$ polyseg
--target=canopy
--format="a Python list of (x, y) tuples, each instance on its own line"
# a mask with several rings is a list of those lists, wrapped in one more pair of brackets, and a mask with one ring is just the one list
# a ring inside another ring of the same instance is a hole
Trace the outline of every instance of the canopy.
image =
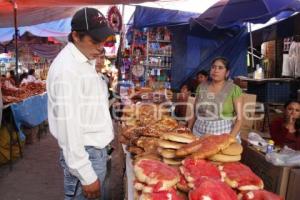
[[(77, 9), (78, 11), (78, 7), (95, 5), (104, 5), (123, 4), (127, 4), (140, 3), (148, 1), (158, 1), (156, 0), (67, 0), (44, 0), (40, 1), (34, 0), (14, 0), (17, 4), (17, 8), (18, 16), (17, 14), (18, 22), (18, 26), (25, 26), (37, 24), (47, 22), (64, 18), (72, 16)], [(14, 27), (13, 10), (13, 5), (10, 0), (0, 0), (0, 27)]]
[(215, 28), (212, 32), (205, 29), (198, 24), (194, 24), (190, 19), (198, 13), (183, 12), (165, 9), (142, 7), (137, 7), (134, 14), (134, 20), (133, 25), (137, 28), (160, 26), (168, 26), (171, 31), (173, 36), (172, 45), (172, 53), (171, 84), (173, 89), (179, 89), (184, 82), (196, 75), (197, 72), (203, 69), (209, 70), (211, 60), (218, 56), (225, 56), (230, 60), (231, 64), (230, 77), (234, 77), (240, 75), (247, 75), (247, 66), (246, 61), (247, 49), (249, 42), (249, 36), (246, 30), (243, 26), (238, 26), (232, 29), (220, 30)]
[(247, 65), (246, 61), (247, 54), (247, 50), (249, 43), (249, 34), (244, 27), (236, 30), (235, 33), (230, 30), (215, 30), (212, 32), (205, 30), (197, 31), (196, 35), (191, 31), (189, 27), (181, 26), (183, 27), (172, 27), (173, 39), (172, 45), (173, 49), (173, 53), (171, 77), (176, 77), (171, 80), (171, 86), (175, 89), (179, 89), (183, 83), (195, 76), (200, 70), (204, 70), (209, 71), (211, 65), (211, 61), (216, 57), (222, 56), (227, 58), (230, 62), (230, 78), (233, 78), (237, 76), (247, 76)]
[[(70, 33), (71, 29), (71, 18), (69, 17), (70, 18), (66, 18), (45, 23), (38, 24), (36, 25), (19, 27), (18, 29), (19, 31), (19, 35), (22, 36), (26, 31), (36, 36), (43, 37), (59, 37), (66, 36)], [(10, 27), (11, 28), (0, 28), (0, 42), (3, 42), (12, 40), (15, 32), (14, 28)]]
[(190, 18), (195, 17), (199, 15), (199, 13), (187, 12), (176, 10), (165, 9), (157, 8), (152, 8), (140, 6), (137, 6), (135, 12), (134, 11), (133, 27), (136, 28), (150, 27), (157, 26), (170, 26), (188, 24)]
[(227, 28), (231, 26), (245, 22), (256, 23), (265, 23), (271, 18), (279, 14), (283, 11), (290, 11), (284, 13), (284, 16), (279, 16), (285, 18), (293, 12), (291, 11), (296, 11), (300, 9), (300, 0), (237, 0), (221, 0), (209, 8), (196, 19), (198, 23), (209, 30), (211, 30), (215, 27), (222, 28)]

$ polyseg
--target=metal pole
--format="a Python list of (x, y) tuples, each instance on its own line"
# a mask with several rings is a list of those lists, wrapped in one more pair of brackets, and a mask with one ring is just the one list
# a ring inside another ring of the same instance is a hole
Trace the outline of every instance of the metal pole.
[(15, 68), (16, 78), (17, 83), (19, 82), (18, 65), (18, 61), (19, 57), (18, 52), (18, 36), (17, 19), (17, 3), (14, 1), (12, 1), (13, 5), (14, 15), (14, 23), (15, 33), (14, 37), (15, 41), (15, 66), (16, 64)]
[[(122, 24), (122, 29), (120, 31), (120, 41), (117, 53), (116, 63), (116, 67), (118, 70), (118, 78), (117, 91), (120, 95), (121, 91), (120, 93), (120, 83), (122, 79), (122, 75), (121, 71), (123, 66), (122, 61), (122, 48), (123, 44), (121, 44), (125, 41), (123, 41), (124, 37), (123, 35), (123, 31), (124, 29)], [(122, 22), (123, 24), (124, 14), (124, 5), (122, 5), (122, 14), (121, 12), (122, 18)]]
[(248, 25), (249, 29), (250, 41), (250, 45), (251, 59), (251, 63), (253, 69), (254, 67), (254, 58), (253, 47), (252, 32), (251, 27), (251, 23), (250, 22), (248, 23), (249, 27)]

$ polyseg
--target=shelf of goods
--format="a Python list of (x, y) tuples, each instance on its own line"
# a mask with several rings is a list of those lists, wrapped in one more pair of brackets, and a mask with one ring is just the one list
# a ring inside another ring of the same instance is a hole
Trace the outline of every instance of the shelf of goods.
[[(160, 28), (156, 29), (151, 29), (147, 32), (147, 36), (146, 57), (146, 63), (149, 63), (150, 67), (153, 65), (158, 68), (163, 67), (161, 68), (167, 67), (171, 67), (172, 65), (172, 49), (170, 37), (171, 35), (167, 28), (163, 28), (159, 29)], [(167, 39), (169, 40), (160, 40), (162, 39), (153, 40), (153, 38), (163, 38), (165, 37), (169, 38)]]
[[(131, 53), (132, 57), (131, 73), (133, 74), (135, 79), (142, 79), (147, 80), (150, 76), (154, 76), (156, 80), (164, 80), (169, 76), (169, 72), (167, 72), (171, 69), (172, 63), (172, 56), (171, 35), (170, 31), (165, 27), (158, 27), (154, 28), (148, 28), (141, 31), (135, 30), (133, 36), (132, 49)], [(153, 70), (162, 70), (158, 73), (154, 72)], [(146, 73), (136, 73), (138, 71), (142, 71)], [(138, 67), (134, 65), (143, 65)]]

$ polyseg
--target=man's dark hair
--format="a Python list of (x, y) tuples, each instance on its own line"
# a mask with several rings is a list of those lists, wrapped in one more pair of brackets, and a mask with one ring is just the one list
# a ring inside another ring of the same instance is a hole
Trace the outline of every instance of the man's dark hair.
[[(80, 40), (85, 36), (89, 34), (87, 32), (77, 31), (76, 31)], [(74, 39), (72, 35), (72, 31), (71, 33), (69, 33), (68, 37), (68, 41), (74, 43)]]

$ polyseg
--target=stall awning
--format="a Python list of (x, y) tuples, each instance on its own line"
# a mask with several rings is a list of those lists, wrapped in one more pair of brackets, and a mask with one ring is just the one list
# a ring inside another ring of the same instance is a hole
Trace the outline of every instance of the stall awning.
[[(71, 27), (71, 18), (69, 17), (70, 18), (66, 18), (53, 21), (30, 26), (26, 26), (18, 27), (20, 37), (21, 36), (26, 32), (29, 32), (34, 35), (36, 36), (43, 37), (59, 37), (66, 36), (70, 33)], [(0, 42), (4, 42), (12, 40), (14, 35), (15, 31), (13, 27), (9, 27), (11, 28), (0, 28)]]
[(134, 19), (133, 26), (136, 28), (164, 26), (170, 26), (188, 24), (190, 18), (199, 16), (199, 13), (188, 12), (176, 10), (163, 9), (138, 6), (137, 6), (135, 11), (134, 14)]
[[(120, 4), (131, 4), (147, 2), (152, 1), (158, 1), (156, 0), (39, 0), (41, 1), (33, 0), (13, 0), (17, 3), (18, 19), (18, 26), (25, 26), (37, 24), (51, 21), (72, 16), (76, 10), (80, 7), (85, 6), (109, 5)], [(0, 27), (14, 27), (13, 21), (13, 5), (10, 0), (0, 0)]]

